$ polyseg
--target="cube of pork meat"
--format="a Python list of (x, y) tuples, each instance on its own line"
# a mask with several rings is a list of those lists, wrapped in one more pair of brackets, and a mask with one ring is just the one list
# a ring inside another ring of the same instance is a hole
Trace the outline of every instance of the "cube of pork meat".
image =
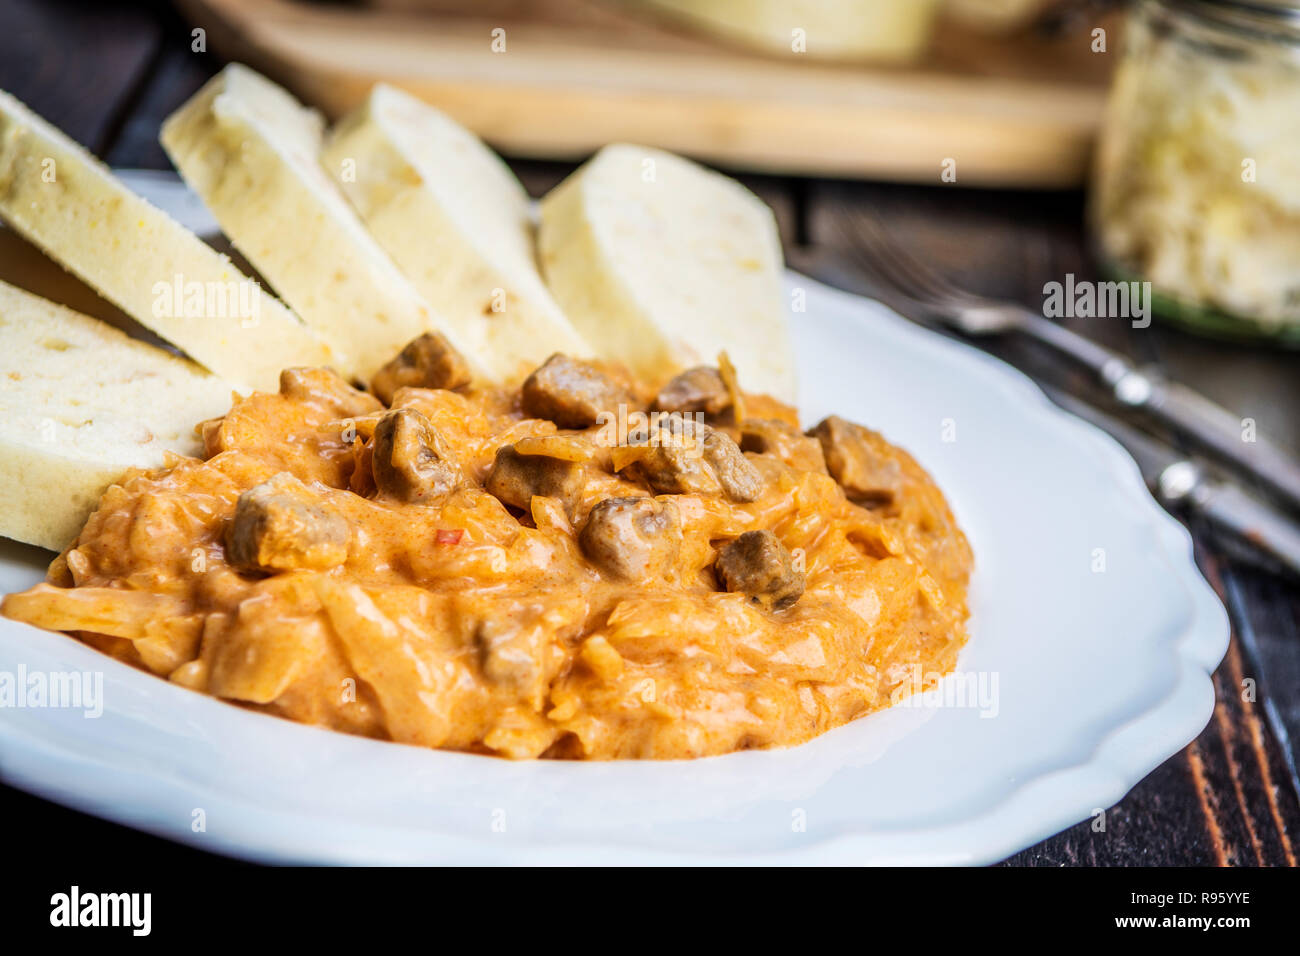
[(435, 429), (427, 417), (415, 409), (403, 408), (390, 411), (376, 424), (372, 452), (372, 465), (375, 484), (380, 496), (406, 502), (421, 502), (448, 492), (458, 483), (460, 476), (457, 467), (449, 460)]
[(700, 412), (710, 415), (715, 415), (730, 407), (732, 403), (731, 396), (719, 371), (715, 368), (707, 366), (698, 366), (681, 373), (672, 379), (659, 391), (654, 404), (655, 410), (667, 412), (689, 413)]
[(659, 579), (673, 567), (682, 541), (681, 520), (678, 508), (672, 501), (659, 501), (652, 498), (620, 497), (603, 500), (593, 508), (579, 536), (580, 547), (590, 561), (610, 576), (627, 581)]
[(638, 462), (647, 481), (656, 492), (665, 493), (723, 494), (732, 501), (749, 502), (757, 500), (762, 490), (762, 476), (728, 435), (693, 419), (670, 415), (658, 419), (650, 431), (632, 437), (631, 444), (650, 444), (650, 452)]
[(353, 387), (344, 379), (331, 369), (318, 367), (295, 367), (282, 370), (279, 381), (279, 393), (288, 398), (320, 405), (331, 410), (339, 418), (358, 417), (378, 411), (383, 407), (374, 397)]
[(628, 391), (592, 365), (555, 353), (523, 382), (521, 395), (523, 411), (531, 417), (546, 419), (563, 428), (581, 429), (596, 425), (601, 412), (617, 414), (619, 405), (631, 405), (632, 397)]
[(244, 571), (278, 572), (299, 569), (323, 570), (342, 564), (348, 556), (350, 529), (342, 516), (291, 474), (283, 472), (239, 495), (234, 517), (226, 532), (225, 542), (227, 562)]
[(426, 332), (409, 342), (397, 356), (380, 369), (371, 380), (370, 391), (386, 405), (391, 404), (395, 392), (402, 387), (452, 390), (468, 385), (472, 377), (467, 363), (463, 357), (439, 332)]
[(485, 489), (505, 504), (528, 511), (533, 495), (560, 499), (567, 508), (579, 498), (581, 489), (581, 473), (578, 465), (570, 461), (539, 455), (522, 455), (511, 445), (498, 448), (492, 469), (485, 482)]
[(902, 491), (903, 477), (901, 467), (884, 438), (876, 432), (837, 416), (829, 416), (806, 433), (820, 441), (829, 474), (838, 482), (851, 500), (869, 506), (891, 504)]
[(766, 607), (777, 610), (790, 606), (798, 600), (805, 588), (805, 575), (794, 568), (790, 553), (773, 533), (767, 530), (757, 530), (744, 533), (722, 549), (714, 566), (720, 581), (727, 591), (743, 593)]

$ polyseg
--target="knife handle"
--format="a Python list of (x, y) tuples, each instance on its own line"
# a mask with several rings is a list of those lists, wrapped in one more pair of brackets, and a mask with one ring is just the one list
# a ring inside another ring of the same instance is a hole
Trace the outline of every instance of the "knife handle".
[(1269, 506), (1249, 496), (1236, 486), (1228, 484), (1202, 485), (1192, 497), (1192, 505), (1213, 524), (1234, 533), (1272, 556), (1300, 576), (1300, 525)]
[(1027, 334), (1075, 360), (1099, 377), (1122, 404), (1142, 411), (1247, 474), (1255, 477), (1294, 512), (1300, 513), (1300, 460), (1260, 434), (1252, 441), (1244, 440), (1240, 418), (1189, 387), (1166, 380), (1158, 370), (1138, 367), (1122, 355), (1026, 309), (1020, 328)]
[(1152, 376), (1146, 376), (1151, 385), (1150, 397), (1139, 406), (1159, 421), (1194, 440), (1226, 462), (1253, 476), (1295, 512), (1300, 513), (1300, 462), (1262, 435), (1255, 435), (1253, 441), (1245, 440), (1241, 419), (1193, 390), (1177, 383), (1163, 381)]

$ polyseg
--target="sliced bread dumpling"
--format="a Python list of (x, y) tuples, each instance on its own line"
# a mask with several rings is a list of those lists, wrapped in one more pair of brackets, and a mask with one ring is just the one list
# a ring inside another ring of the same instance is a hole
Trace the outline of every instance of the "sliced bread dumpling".
[(782, 255), (776, 224), (770, 208), (735, 181), (675, 155), (647, 147), (619, 144), (606, 147), (542, 199), (539, 241), (544, 276), (556, 300), (600, 356), (622, 362), (643, 377), (660, 382), (685, 367), (713, 363), (724, 349), (737, 369), (741, 387), (793, 401), (795, 386), (793, 358), (782, 286)]
[(454, 332), (424, 300), (370, 234), (319, 163), (324, 120), (275, 83), (239, 64), (230, 64), (164, 122), (160, 141), (185, 180), (202, 198), (231, 241), (302, 319), (333, 346), (339, 368), (353, 377), (368, 378), (411, 340), (434, 328), (468, 353)]
[(374, 87), (365, 103), (333, 128), (323, 154), (323, 164), (339, 184), (378, 241), (422, 293), (450, 321), (496, 379), (510, 379), (530, 370), (556, 351), (581, 356), (590, 351), (547, 290), (536, 265), (533, 226), (527, 194), (506, 164), (473, 134), (436, 109), (399, 90), (381, 84)]
[(929, 41), (939, 4), (938, 0), (636, 0), (639, 4), (706, 35), (794, 59), (862, 60), (900, 62), (916, 59)]
[(129, 189), (86, 150), (7, 93), (0, 91), (0, 219), (145, 327), (180, 348), (205, 367), (231, 381), (274, 390), (280, 370), (288, 366), (328, 364), (332, 357), (326, 345), (275, 299), (194, 234)]
[(130, 337), (100, 321), (0, 282), (0, 488), (0, 535), (59, 551), (75, 538), (106, 488), (131, 468), (161, 467), (166, 452), (198, 456), (202, 444), (195, 427), (201, 421), (226, 414), (231, 404), (232, 385), (187, 360)]

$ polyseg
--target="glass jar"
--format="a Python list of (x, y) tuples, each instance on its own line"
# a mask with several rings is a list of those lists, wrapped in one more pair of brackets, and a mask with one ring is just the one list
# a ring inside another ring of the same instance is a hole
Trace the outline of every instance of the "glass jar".
[(1119, 278), (1151, 281), (1156, 313), (1209, 333), (1240, 338), (1269, 338), (1300, 346), (1300, 1), (1139, 0), (1126, 29), (1124, 51), (1115, 76), (1096, 159), (1089, 213), (1094, 237), (1106, 269)]

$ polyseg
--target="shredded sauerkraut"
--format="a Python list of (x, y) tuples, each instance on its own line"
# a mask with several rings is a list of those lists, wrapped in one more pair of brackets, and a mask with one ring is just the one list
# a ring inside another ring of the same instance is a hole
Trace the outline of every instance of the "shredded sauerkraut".
[(1128, 35), (1129, 50), (1116, 76), (1098, 160), (1093, 220), (1103, 253), (1116, 265), (1152, 281), (1157, 288), (1186, 304), (1216, 308), (1273, 328), (1300, 324), (1300, 53), (1283, 45), (1260, 44), (1228, 54), (1156, 34), (1148, 20), (1137, 16)]

